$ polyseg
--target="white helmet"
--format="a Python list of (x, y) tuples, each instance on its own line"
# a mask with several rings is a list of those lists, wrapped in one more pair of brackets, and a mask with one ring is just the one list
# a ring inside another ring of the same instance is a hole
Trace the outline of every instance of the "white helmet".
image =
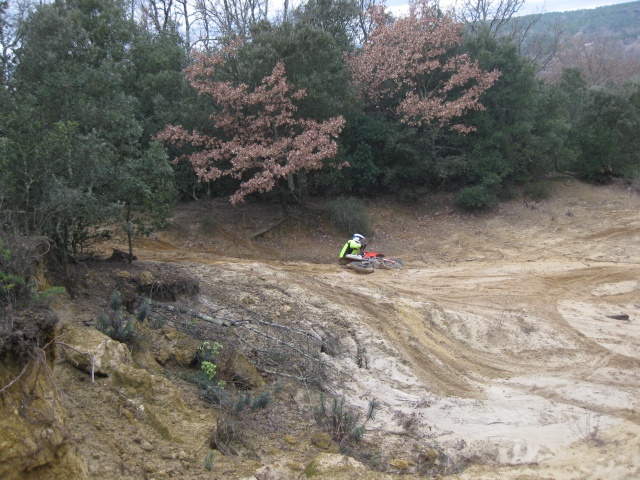
[(353, 240), (355, 240), (362, 244), (364, 244), (366, 241), (365, 237), (362, 235), (357, 233), (353, 235)]

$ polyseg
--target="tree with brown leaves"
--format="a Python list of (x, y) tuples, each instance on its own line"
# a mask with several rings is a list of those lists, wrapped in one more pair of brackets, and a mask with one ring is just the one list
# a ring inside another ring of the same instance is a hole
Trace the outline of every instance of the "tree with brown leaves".
[(409, 14), (391, 23), (385, 21), (384, 9), (380, 7), (370, 10), (378, 25), (369, 36), (360, 52), (349, 56), (349, 62), (354, 76), (367, 100), (378, 108), (389, 109), (399, 116), (403, 123), (418, 127), (434, 123), (465, 133), (474, 129), (469, 126), (453, 123), (455, 119), (470, 110), (484, 109), (478, 98), (499, 78), (499, 71), (484, 72), (467, 54), (454, 52), (462, 41), (461, 26), (449, 16), (442, 16), (436, 7), (426, 0), (411, 1)]
[(236, 55), (236, 46), (231, 46), (214, 55), (196, 54), (193, 65), (185, 70), (187, 78), (200, 95), (207, 95), (213, 98), (218, 107), (210, 116), (214, 126), (214, 135), (186, 131), (182, 126), (168, 125), (158, 136), (159, 140), (179, 146), (191, 145), (198, 151), (179, 157), (190, 161), (199, 179), (207, 181), (229, 176), (241, 181), (239, 188), (231, 197), (231, 202), (235, 204), (243, 201), (247, 195), (256, 192), (264, 193), (273, 189), (279, 180), (286, 179), (291, 180), (296, 172), (302, 172), (323, 168), (323, 159), (332, 158), (336, 155), (338, 148), (335, 140), (341, 132), (345, 122), (342, 116), (331, 118), (322, 122), (296, 117), (297, 106), (293, 103), (306, 95), (305, 90), (296, 88), (286, 80), (284, 63), (278, 62), (270, 75), (263, 78), (260, 84), (254, 88), (244, 83), (215, 80), (215, 76), (225, 65), (228, 59)]

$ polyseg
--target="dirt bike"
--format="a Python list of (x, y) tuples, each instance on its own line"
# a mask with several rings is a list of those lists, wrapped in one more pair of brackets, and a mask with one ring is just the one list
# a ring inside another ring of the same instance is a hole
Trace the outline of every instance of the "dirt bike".
[(367, 274), (372, 273), (377, 269), (398, 269), (404, 267), (404, 263), (398, 259), (388, 258), (383, 254), (376, 252), (364, 252), (362, 255), (362, 259), (356, 259), (346, 258), (345, 260), (349, 261), (346, 267), (358, 272)]

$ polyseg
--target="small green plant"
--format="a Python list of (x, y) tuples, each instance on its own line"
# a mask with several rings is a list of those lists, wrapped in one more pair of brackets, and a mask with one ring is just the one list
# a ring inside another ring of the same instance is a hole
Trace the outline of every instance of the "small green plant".
[(213, 469), (215, 457), (215, 453), (213, 451), (209, 451), (205, 457), (204, 462), (204, 466), (205, 470), (210, 471), (214, 470)]
[(211, 362), (205, 361), (203, 361), (201, 367), (202, 370), (209, 379), (209, 380), (213, 380), (216, 374), (217, 366), (217, 365)]
[(234, 406), (234, 410), (235, 414), (240, 414), (244, 409), (250, 405), (251, 405), (252, 399), (251, 395), (241, 395), (236, 401)]
[(272, 399), (271, 395), (268, 390), (264, 390), (258, 397), (254, 399), (251, 406), (252, 410), (257, 410), (264, 409), (271, 403)]
[(134, 326), (137, 319), (133, 316), (128, 314), (122, 303), (120, 292), (116, 290), (111, 294), (109, 307), (107, 312), (100, 315), (96, 324), (97, 329), (114, 340), (127, 344), (132, 343), (135, 339), (135, 333)]
[(206, 340), (198, 349), (198, 356), (200, 360), (200, 366), (202, 371), (210, 381), (213, 381), (217, 373), (217, 367), (215, 360), (222, 348), (221, 344), (217, 342), (212, 343)]
[(145, 299), (138, 309), (136, 313), (136, 316), (137, 320), (141, 322), (149, 318), (150, 312), (150, 305), (151, 303), (149, 299)]
[(239, 396), (234, 406), (234, 413), (239, 414), (243, 411), (248, 407), (253, 411), (265, 409), (272, 401), (271, 393), (267, 390), (264, 390), (258, 397), (254, 398), (249, 394)]
[(380, 406), (379, 402), (373, 400), (369, 402), (368, 409), (364, 421), (360, 424), (361, 413), (345, 408), (345, 398), (334, 398), (328, 407), (326, 399), (321, 393), (318, 405), (313, 408), (313, 414), (317, 424), (330, 434), (335, 441), (339, 442), (340, 448), (344, 449), (349, 440), (359, 442), (366, 431), (365, 426), (368, 421), (373, 419), (377, 410)]
[(66, 288), (59, 286), (61, 287), (52, 287), (41, 292), (36, 293), (32, 297), (33, 302), (48, 302), (57, 296), (62, 295), (66, 292)]
[(225, 390), (223, 386), (215, 385), (209, 385), (207, 381), (206, 384), (198, 383), (198, 385), (203, 391), (203, 396), (206, 401), (211, 404), (221, 408), (229, 408), (233, 403), (233, 399), (231, 395)]

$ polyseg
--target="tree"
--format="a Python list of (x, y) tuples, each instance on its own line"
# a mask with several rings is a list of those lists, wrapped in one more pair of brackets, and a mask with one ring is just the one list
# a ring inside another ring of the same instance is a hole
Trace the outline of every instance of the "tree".
[[(21, 45), (17, 53), (18, 63), (12, 83), (15, 109), (8, 113), (11, 121), (6, 134), (8, 162), (3, 165), (11, 179), (11, 208), (22, 213), (14, 216), (14, 222), (21, 220), (20, 231), (47, 235), (54, 240), (65, 258), (67, 253), (73, 251), (92, 227), (109, 216), (110, 205), (105, 200), (105, 192), (109, 190), (109, 167), (120, 157), (138, 155), (138, 137), (141, 131), (134, 114), (134, 100), (122, 92), (120, 75), (126, 30), (117, 20), (122, 18), (113, 2), (90, 5), (86, 3), (70, 5), (59, 3), (38, 8), (25, 23)], [(113, 35), (103, 35), (104, 30), (111, 31)]]
[(182, 71), (186, 65), (187, 59), (183, 46), (178, 37), (166, 33), (154, 34), (145, 30), (138, 30), (129, 49), (129, 56), (130, 64), (123, 79), (125, 92), (137, 99), (136, 108), (138, 117), (144, 128), (142, 141), (146, 144), (150, 139), (155, 134), (168, 123), (174, 123), (189, 114), (189, 102), (193, 96), (192, 92), (184, 78)]
[(129, 203), (134, 215), (139, 215), (141, 201), (132, 201), (130, 193), (124, 191), (123, 172), (148, 186), (158, 202), (172, 191), (172, 184), (155, 182), (141, 166), (146, 164), (149, 156), (158, 160), (157, 146), (145, 154), (146, 144), (141, 143), (143, 131), (138, 101), (128, 80), (136, 64), (131, 57), (133, 39), (136, 31), (134, 23), (127, 19), (123, 4), (118, 0), (69, 0), (39, 7), (26, 21), (16, 56), (18, 63), (11, 80), (10, 101), (1, 100), (7, 107), (6, 116), (0, 124), (0, 175), (3, 179), (0, 195), (14, 227), (22, 233), (46, 235), (53, 240), (66, 267), (68, 256), (82, 248), (87, 240), (98, 233), (102, 225), (118, 218), (121, 205)]
[(501, 30), (507, 27), (514, 17), (521, 9), (525, 5), (525, 0), (461, 0), (457, 15), (457, 18), (464, 22), (467, 27), (470, 31), (481, 31), (487, 29), (495, 36), (499, 35)]
[(201, 44), (206, 51), (213, 51), (219, 44), (227, 44), (233, 38), (249, 38), (251, 26), (267, 18), (269, 13), (269, 0), (195, 0), (194, 6), (197, 25), (201, 32), (200, 37), (196, 43)]
[(640, 82), (606, 87), (592, 86), (587, 91), (586, 101), (581, 116), (574, 125), (574, 135), (581, 150), (581, 155), (576, 158), (576, 171), (582, 179), (595, 183), (605, 183), (615, 176), (625, 176), (632, 179), (640, 170), (640, 138), (637, 133), (640, 129)]
[(275, 25), (264, 21), (252, 28), (252, 41), (244, 43), (238, 53), (238, 76), (250, 84), (258, 84), (264, 77), (269, 75), (278, 61), (284, 62), (287, 76), (297, 88), (305, 89), (306, 95), (297, 101), (297, 115), (320, 121), (343, 114), (350, 109), (357, 100), (357, 94), (350, 80), (351, 76), (350, 71), (345, 61), (342, 48), (331, 34), (323, 30), (304, 23)]
[(549, 171), (553, 171), (566, 173), (575, 167), (575, 158), (579, 158), (579, 147), (576, 136), (572, 131), (573, 126), (583, 114), (586, 105), (587, 91), (587, 86), (579, 71), (574, 69), (566, 69), (561, 79), (553, 84), (543, 84), (538, 100), (539, 104), (537, 111), (536, 128), (537, 143), (535, 147), (539, 161), (549, 166)]
[(17, 2), (17, 4), (10, 4), (8, 0), (0, 0), (0, 86), (4, 87), (9, 79), (12, 69), (12, 60), (14, 59), (15, 49), (20, 45), (20, 32), (21, 26), (32, 7), (31, 2)]
[(333, 37), (338, 45), (345, 51), (352, 49), (355, 38), (356, 30), (356, 23), (359, 11), (357, 1), (355, 0), (309, 0), (304, 4), (300, 5), (294, 12), (293, 16), (296, 23), (302, 23), (327, 32)]
[(294, 173), (322, 168), (324, 159), (334, 157), (337, 152), (336, 138), (344, 125), (343, 117), (335, 117), (322, 122), (296, 117), (296, 107), (294, 101), (303, 98), (307, 93), (303, 90), (297, 90), (286, 80), (284, 64), (279, 62), (268, 75), (254, 89), (244, 83), (235, 83), (229, 80), (216, 80), (215, 75), (223, 69), (228, 59), (237, 57), (237, 46), (231, 46), (212, 56), (201, 54), (195, 56), (193, 65), (184, 70), (188, 79), (199, 94), (212, 97), (219, 107), (210, 117), (213, 122), (213, 134), (201, 133), (195, 130), (189, 132), (181, 126), (167, 126), (157, 137), (160, 141), (181, 146), (190, 145), (199, 151), (182, 156), (190, 161), (200, 180), (217, 180), (226, 175), (241, 181), (240, 186), (231, 197), (231, 202), (235, 204), (244, 200), (247, 195), (256, 192), (269, 192), (283, 179), (291, 180)]
[(558, 80), (563, 74), (564, 69), (571, 68), (578, 69), (588, 85), (604, 86), (610, 84), (620, 85), (640, 77), (640, 60), (637, 54), (626, 51), (621, 44), (607, 38), (593, 38), (589, 42), (584, 35), (580, 34), (574, 36), (564, 43), (556, 61), (545, 75), (552, 83)]
[[(174, 4), (173, 0), (149, 0), (144, 4), (142, 5), (143, 19), (143, 23), (150, 26), (152, 30), (158, 33), (172, 31), (176, 22), (176, 19), (178, 15), (177, 8)], [(188, 28), (186, 33), (188, 36)]]
[(384, 4), (384, 0), (356, 0), (358, 8), (358, 14), (356, 30), (356, 36), (358, 39), (360, 44), (364, 44), (368, 37), (375, 27), (375, 21), (370, 12), (373, 8), (378, 8)]
[[(473, 128), (460, 124), (453, 124), (453, 120), (470, 110), (478, 110), (484, 108), (478, 98), (499, 78), (499, 71), (483, 72), (467, 54), (453, 52), (461, 43), (461, 25), (456, 23), (449, 16), (440, 16), (437, 10), (424, 0), (411, 2), (409, 15), (389, 24), (379, 21), (359, 54), (349, 55), (349, 61), (354, 75), (368, 101), (377, 108), (398, 115), (401, 122), (414, 127), (425, 126), (435, 122), (441, 126), (450, 126), (459, 132), (468, 132)], [(371, 14), (382, 17), (385, 13), (380, 9), (374, 9)]]
[(465, 43), (465, 49), (485, 69), (495, 69), (501, 71), (501, 76), (483, 96), (483, 103), (487, 109), (480, 111), (470, 111), (464, 120), (476, 126), (476, 130), (467, 136), (459, 137), (455, 142), (464, 161), (460, 166), (457, 176), (453, 175), (448, 181), (452, 181), (463, 187), (473, 186), (477, 192), (484, 188), (488, 198), (496, 192), (515, 183), (528, 182), (534, 177), (539, 178), (547, 172), (549, 165), (541, 162), (541, 155), (536, 145), (535, 126), (540, 83), (535, 79), (535, 70), (532, 63), (519, 54), (516, 46), (493, 37), (487, 29), (477, 36), (469, 37)]
[(175, 200), (175, 190), (173, 186), (173, 172), (164, 148), (159, 144), (154, 142), (146, 152), (138, 159), (119, 165), (115, 175), (117, 179), (113, 193), (113, 202), (120, 206), (120, 219), (128, 240), (129, 262), (133, 261), (133, 244), (132, 240), (135, 235), (148, 235), (153, 231), (163, 226), (170, 213), (170, 209)]

